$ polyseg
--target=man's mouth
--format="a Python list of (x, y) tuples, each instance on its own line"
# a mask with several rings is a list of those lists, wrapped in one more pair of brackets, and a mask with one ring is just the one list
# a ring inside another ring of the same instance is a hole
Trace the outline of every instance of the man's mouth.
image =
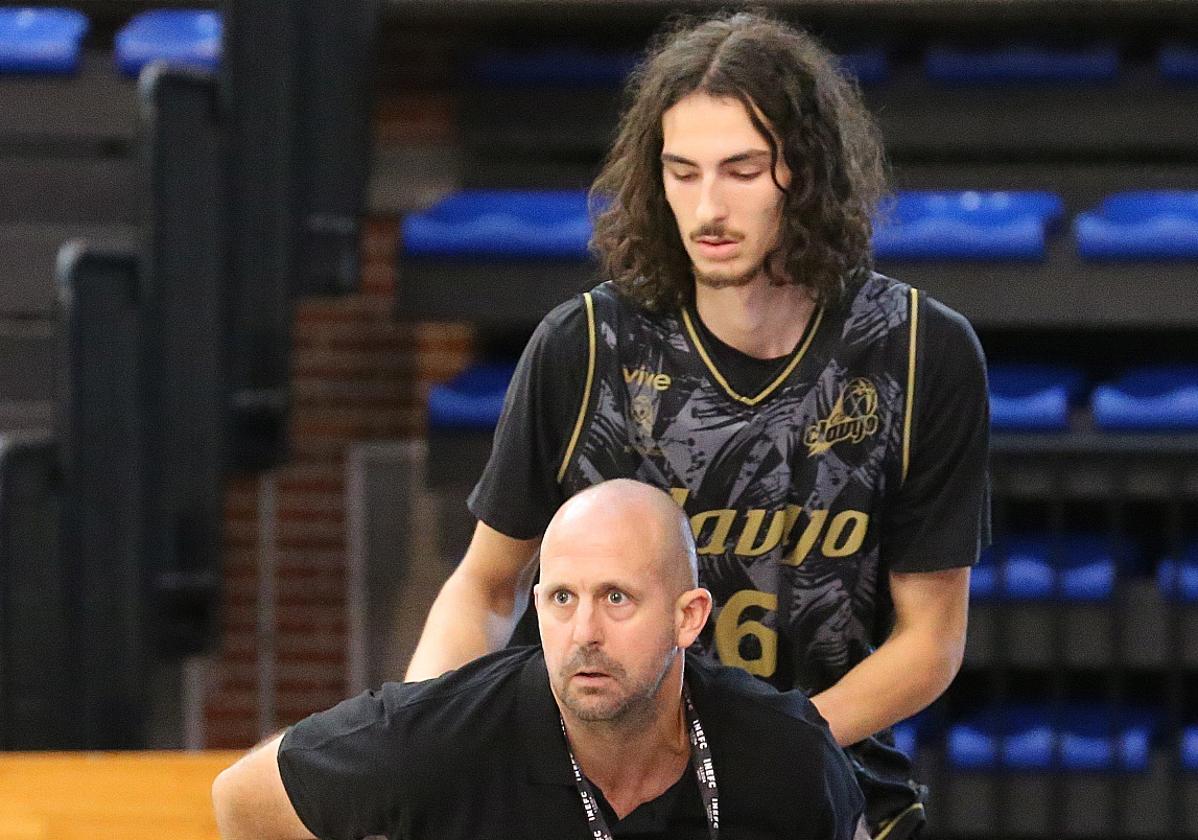
[(695, 241), (700, 252), (706, 257), (718, 259), (730, 256), (735, 250), (740, 241), (726, 237), (718, 237), (706, 236), (696, 238)]

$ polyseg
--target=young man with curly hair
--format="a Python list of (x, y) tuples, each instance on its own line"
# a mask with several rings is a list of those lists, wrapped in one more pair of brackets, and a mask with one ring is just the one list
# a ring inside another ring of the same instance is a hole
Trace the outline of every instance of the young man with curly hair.
[(741, 13), (675, 26), (659, 39), (631, 80), (631, 98), (612, 151), (594, 186), (596, 216), (593, 244), (607, 282), (553, 310), (534, 333), (512, 382), (489, 464), (468, 503), (479, 521), (470, 549), (435, 603), (407, 677), (431, 677), (505, 643), (527, 602), (541, 532), (563, 500), (602, 480), (628, 476), (664, 489), (686, 510), (698, 543), (701, 581), (714, 596), (715, 614), (695, 646), (782, 689), (806, 690), (857, 770), (871, 835), (896, 840), (919, 833), (926, 793), (888, 729), (933, 702), (956, 676), (964, 650), (970, 568), (989, 535), (987, 480), (988, 406), (983, 353), (967, 321), (920, 291), (872, 271), (870, 219), (885, 188), (883, 158), (875, 129), (856, 93), (824, 50), (804, 32), (768, 18)]

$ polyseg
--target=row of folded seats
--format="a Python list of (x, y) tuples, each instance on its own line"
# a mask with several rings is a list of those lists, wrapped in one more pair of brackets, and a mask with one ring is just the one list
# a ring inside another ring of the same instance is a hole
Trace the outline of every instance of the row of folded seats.
[[(887, 202), (876, 217), (873, 247), (878, 261), (1037, 261), (1046, 259), (1049, 239), (1063, 224), (1064, 201), (1055, 193), (1032, 191), (903, 191)], [(402, 225), (402, 253), (409, 258), (469, 258), (585, 259), (591, 230), (587, 197), (584, 191), (504, 191), (470, 190), (451, 195), (426, 210), (407, 216)], [(1096, 208), (1077, 214), (1071, 223), (1078, 256), (1092, 261), (1198, 259), (1198, 190), (1126, 191), (1105, 197)]]
[[(1124, 63), (1119, 44), (1105, 41), (1080, 47), (1061, 47), (1024, 41), (980, 48), (933, 43), (923, 52), (922, 69), (928, 81), (947, 84), (1106, 83), (1118, 81)], [(607, 52), (571, 47), (559, 47), (534, 51), (484, 50), (467, 67), (467, 79), (474, 83), (501, 85), (532, 85), (548, 83), (587, 86), (619, 86), (640, 57), (634, 51)], [(0, 68), (10, 72), (71, 73), (78, 67), (80, 45), (88, 29), (88, 17), (76, 9), (45, 7), (0, 7), (0, 43), (3, 47)], [(219, 58), (221, 18), (218, 13), (204, 10), (164, 9), (137, 14), (118, 34), (114, 44), (120, 68), (134, 76), (147, 51), (171, 50), (170, 59), (211, 67)], [(1161, 77), (1171, 82), (1198, 83), (1198, 44), (1171, 40), (1158, 47), (1155, 65)], [(893, 69), (890, 50), (877, 46), (842, 52), (837, 60), (863, 84), (881, 84), (890, 79)]]
[[(1148, 772), (1154, 748), (1173, 749), (1161, 711), (1147, 707), (1122, 707), (1114, 711), (1105, 703), (1066, 702), (1058, 707), (1018, 703), (999, 708), (991, 707), (946, 721), (927, 711), (894, 727), (896, 746), (908, 756), (915, 757), (923, 746), (943, 739), (944, 755), (949, 766), (960, 770)], [(1180, 768), (1198, 773), (1198, 724), (1184, 726), (1176, 743)]]
[[(1096, 533), (1067, 532), (1058, 534), (1036, 533), (1019, 533), (1001, 537), (983, 553), (971, 576), (970, 593), (971, 601), (1052, 601), (1086, 602), (1107, 601), (1113, 598), (1119, 577), (1138, 577), (1148, 570), (1144, 565), (1147, 559), (1133, 541)], [(1158, 558), (1154, 565), (1156, 586), (1162, 598), (1184, 603), (1198, 603), (1198, 541), (1189, 541), (1177, 552)]]
[(992, 364), (988, 370), (992, 426), (998, 432), (1043, 432), (1064, 431), (1071, 427), (1071, 416), (1079, 408), (1086, 410), (1095, 429), (1109, 432), (1198, 431), (1198, 365), (1150, 365), (1128, 369), (1113, 379), (1091, 384), (1082, 368), (1066, 365), (1030, 364)]
[[(981, 48), (954, 44), (929, 44), (922, 54), (921, 71), (929, 82), (948, 85), (1107, 84), (1117, 82), (1125, 66), (1120, 44), (1106, 40), (1078, 47), (1062, 47), (1028, 40)], [(468, 67), (469, 78), (474, 82), (502, 86), (561, 84), (580, 86), (617, 86), (624, 80), (639, 58), (635, 52), (606, 52), (577, 47), (559, 47), (537, 51), (487, 50), (477, 55)], [(863, 85), (879, 85), (891, 80), (896, 65), (891, 50), (882, 45), (842, 51), (836, 57), (843, 68)], [(1161, 43), (1155, 54), (1155, 68), (1160, 77), (1169, 83), (1198, 83), (1198, 44), (1178, 40)]]
[[(213, 70), (220, 60), (221, 16), (213, 11), (176, 9), (155, 9), (135, 14), (117, 33), (112, 46), (116, 65), (124, 75), (135, 77), (148, 62), (160, 59), (183, 65)], [(88, 16), (76, 9), (48, 7), (43, 8), (3, 7), (0, 11), (0, 73), (61, 76), (77, 73), (81, 63), (83, 41), (90, 28)]]

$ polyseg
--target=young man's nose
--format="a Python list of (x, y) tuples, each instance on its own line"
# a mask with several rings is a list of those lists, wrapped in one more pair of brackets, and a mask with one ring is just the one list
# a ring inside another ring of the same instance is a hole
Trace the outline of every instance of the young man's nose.
[(714, 178), (705, 179), (700, 189), (700, 195), (698, 204), (696, 208), (696, 220), (701, 224), (707, 224), (724, 220), (727, 215), (727, 208), (720, 187)]

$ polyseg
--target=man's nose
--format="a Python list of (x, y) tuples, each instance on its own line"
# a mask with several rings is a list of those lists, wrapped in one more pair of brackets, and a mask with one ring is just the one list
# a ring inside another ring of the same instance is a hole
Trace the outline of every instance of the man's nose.
[(701, 224), (708, 224), (725, 220), (727, 213), (727, 208), (723, 198), (721, 189), (714, 177), (705, 178), (701, 184), (699, 201), (696, 211), (697, 221)]
[(572, 640), (580, 646), (591, 645), (602, 641), (601, 617), (593, 602), (588, 599), (582, 599), (573, 616)]

